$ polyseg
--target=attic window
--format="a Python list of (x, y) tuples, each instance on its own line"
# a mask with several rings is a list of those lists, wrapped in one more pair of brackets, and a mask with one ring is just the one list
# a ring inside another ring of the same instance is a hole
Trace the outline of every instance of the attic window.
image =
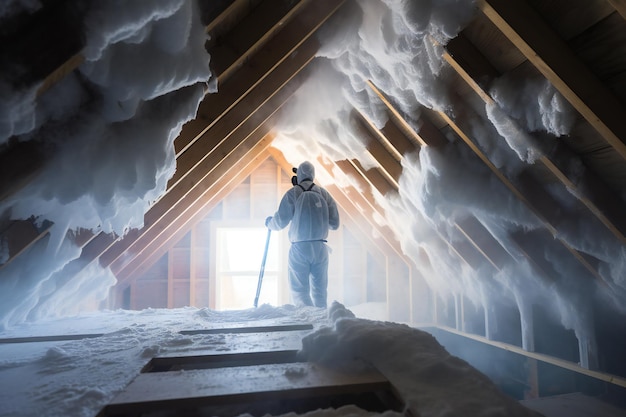
[[(216, 310), (228, 310), (247, 309), (253, 307), (267, 235), (267, 229), (261, 228), (223, 227), (225, 228), (217, 228), (217, 239), (216, 288), (217, 292), (216, 303)], [(270, 240), (258, 305), (266, 304), (278, 305), (279, 248), (277, 238)]]

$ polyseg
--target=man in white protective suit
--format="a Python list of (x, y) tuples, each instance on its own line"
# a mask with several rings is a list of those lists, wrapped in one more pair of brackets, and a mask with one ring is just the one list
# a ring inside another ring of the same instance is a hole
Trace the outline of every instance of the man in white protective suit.
[(297, 176), (292, 179), (293, 187), (285, 193), (274, 216), (266, 217), (265, 226), (274, 231), (281, 230), (291, 223), (288, 234), (291, 244), (288, 261), (288, 270), (292, 299), (296, 306), (312, 306), (325, 308), (327, 304), (327, 296), (329, 249), (326, 244), (329, 230), (336, 230), (339, 226), (339, 216), (336, 203), (327, 190), (313, 183), (315, 176), (315, 167), (309, 162), (305, 160), (295, 171)]

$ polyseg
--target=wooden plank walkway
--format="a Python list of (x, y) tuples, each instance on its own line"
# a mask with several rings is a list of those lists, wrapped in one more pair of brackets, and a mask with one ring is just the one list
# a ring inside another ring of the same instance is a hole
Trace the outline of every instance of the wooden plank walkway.
[(219, 368), (256, 365), (276, 363), (292, 363), (297, 362), (297, 349), (291, 349), (287, 350), (267, 351), (254, 352), (230, 353), (213, 355), (193, 354), (181, 356), (159, 356), (154, 358), (143, 368), (142, 373), (151, 372), (162, 372), (183, 370)]
[(227, 410), (230, 405), (236, 406), (234, 414), (239, 413), (242, 407), (247, 410), (261, 406), (264, 412), (286, 400), (302, 401), (362, 393), (388, 392), (393, 389), (386, 378), (376, 371), (349, 374), (310, 363), (281, 363), (253, 366), (246, 366), (166, 372), (142, 373), (102, 411), (101, 416), (140, 415), (156, 411), (177, 410), (191, 410), (207, 407), (219, 407), (220, 415), (229, 414)]
[(213, 328), (190, 330), (184, 330), (180, 331), (181, 334), (186, 335), (209, 334), (247, 333), (277, 332), (282, 332), (300, 330), (313, 330), (313, 325), (306, 323), (302, 323), (300, 324), (292, 324), (269, 326), (263, 326), (245, 327), (247, 326), (224, 328)]
[(85, 339), (90, 338), (95, 338), (103, 336), (103, 333), (95, 333), (93, 334), (84, 334), (62, 335), (34, 336), (20, 337), (4, 338), (0, 338), (0, 344), (7, 344), (28, 343), (47, 342), (68, 341)]
[(296, 413), (351, 404), (370, 411), (402, 410), (403, 404), (394, 388), (386, 378), (376, 370), (353, 373), (343, 372), (312, 363), (299, 361), (297, 354), (301, 346), (303, 337), (314, 328), (309, 324), (287, 324), (274, 326), (240, 326), (218, 329), (208, 329), (181, 331), (180, 334), (208, 336), (207, 344), (198, 339), (197, 348), (186, 346), (185, 350), (166, 352), (151, 359), (139, 375), (99, 413), (97, 417), (128, 416), (185, 415), (207, 415), (236, 416), (247, 412), (254, 415)]
[[(185, 335), (220, 334), (233, 334), (269, 332), (288, 332), (300, 330), (313, 330), (313, 325), (306, 323), (297, 323), (284, 325), (267, 326), (247, 327), (243, 325), (240, 327), (216, 328), (182, 330), (178, 333)], [(48, 342), (65, 341), (78, 340), (90, 338), (102, 337), (106, 333), (90, 333), (88, 334), (77, 334), (55, 335), (36, 336), (14, 337), (0, 338), (0, 344), (25, 343)]]

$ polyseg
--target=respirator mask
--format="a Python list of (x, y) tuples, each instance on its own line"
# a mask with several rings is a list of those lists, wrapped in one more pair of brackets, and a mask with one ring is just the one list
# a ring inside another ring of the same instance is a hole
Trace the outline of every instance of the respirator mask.
[[(293, 186), (296, 186), (298, 184), (297, 179), (297, 175), (295, 175), (291, 177), (291, 182)], [(293, 173), (296, 174), (297, 174), (297, 168), (293, 167), (292, 170)]]

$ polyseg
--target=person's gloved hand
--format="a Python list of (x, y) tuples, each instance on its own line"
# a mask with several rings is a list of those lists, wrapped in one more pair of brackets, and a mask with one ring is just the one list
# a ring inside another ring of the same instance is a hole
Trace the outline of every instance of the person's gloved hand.
[(272, 216), (268, 216), (265, 221), (265, 226), (269, 228), (269, 224), (272, 219)]

